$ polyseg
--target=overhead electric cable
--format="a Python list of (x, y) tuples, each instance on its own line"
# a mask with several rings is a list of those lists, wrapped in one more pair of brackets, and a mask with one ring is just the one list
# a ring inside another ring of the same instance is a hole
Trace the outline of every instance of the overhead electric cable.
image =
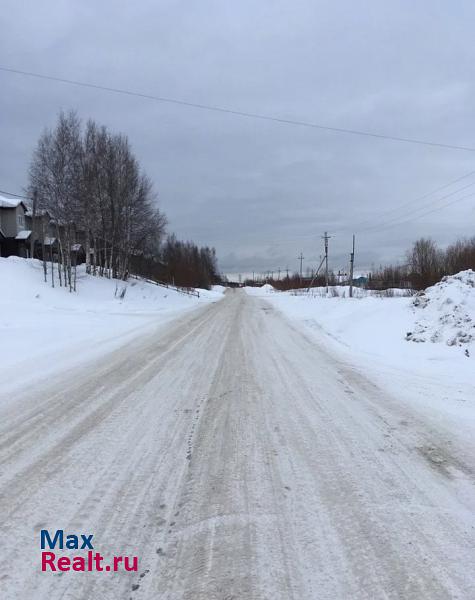
[(0, 189), (0, 194), (4, 194), (18, 198), (29, 199), (29, 197), (25, 195), (16, 194), (14, 193), (3, 190)]
[(331, 126), (302, 120), (290, 119), (259, 113), (250, 112), (208, 104), (199, 103), (168, 97), (139, 92), (127, 89), (108, 86), (28, 71), (0, 66), (0, 71), (35, 78), (114, 93), (146, 99), (202, 110), (210, 111), (248, 118), (274, 122), (289, 125), (310, 128), (344, 134), (362, 136), (391, 141), (471, 152), (475, 152), (475, 147), (471, 147), (399, 136), (395, 136), (379, 133), (347, 128)]
[[(468, 173), (453, 180), (435, 189), (405, 203), (389, 210), (382, 212), (375, 216), (378, 218), (385, 217), (411, 206), (418, 202), (436, 194), (469, 177), (475, 175), (475, 170), (473, 170)], [(367, 219), (361, 222), (356, 226), (360, 227), (366, 224), (366, 223), (370, 223), (372, 219)]]
[(451, 202), (442, 204), (441, 206), (434, 206), (433, 203), (438, 203), (459, 193), (475, 185), (475, 180), (465, 186), (447, 194), (436, 200), (426, 203), (421, 206), (417, 207), (403, 215), (391, 218), (389, 221), (358, 229), (359, 232), (369, 231), (375, 229), (381, 229), (393, 224), (399, 224), (400, 219), (402, 218), (404, 223), (408, 221), (407, 217), (409, 217), (409, 222), (414, 214), (414, 218), (418, 218), (417, 213), (421, 210), (430, 209), (426, 212), (424, 212), (419, 216), (424, 216), (433, 212), (435, 212), (473, 195), (471, 194), (456, 198)]
[(410, 218), (395, 222), (390, 222), (379, 227), (376, 227), (372, 229), (364, 230), (362, 231), (376, 232), (383, 231), (390, 228), (395, 227), (402, 225), (405, 225), (421, 218), (438, 211), (449, 207), (456, 203), (461, 201), (475, 196), (475, 192), (466, 195), (455, 199), (439, 207), (434, 208), (418, 215), (416, 215)]

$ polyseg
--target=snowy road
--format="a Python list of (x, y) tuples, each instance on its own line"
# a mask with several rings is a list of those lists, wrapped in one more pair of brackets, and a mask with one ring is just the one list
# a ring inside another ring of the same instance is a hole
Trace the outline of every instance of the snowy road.
[[(200, 308), (166, 326), (161, 336), (143, 337), (86, 368), (65, 373), (36, 391), (28, 390), (0, 411), (0, 592), (1, 598), (223, 600), (475, 599), (475, 464), (449, 438), (397, 399), (382, 392), (351, 366), (333, 357), (263, 301), (238, 291), (228, 293), (223, 301)], [(63, 528), (67, 533), (94, 534), (95, 549), (106, 557), (123, 554), (139, 556), (139, 573), (40, 573), (39, 530)]]

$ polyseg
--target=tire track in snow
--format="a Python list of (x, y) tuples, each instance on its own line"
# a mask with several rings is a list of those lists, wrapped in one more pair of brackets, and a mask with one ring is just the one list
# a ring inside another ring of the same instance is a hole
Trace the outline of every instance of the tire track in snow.
[[(334, 359), (263, 301), (232, 291), (219, 303), (184, 318), (113, 353), (96, 366), (53, 380), (51, 387), (27, 391), (17, 405), (0, 414), (0, 430), (5, 442), (0, 448), (2, 501), (0, 584), (5, 598), (30, 598), (158, 600), (374, 600), (431, 600), (474, 597), (474, 495), (472, 474), (453, 448), (444, 455), (446, 473), (431, 460), (447, 445), (446, 434), (427, 427), (418, 416), (342, 362)], [(95, 533), (100, 553), (139, 555), (140, 573), (101, 574), (65, 573), (59, 576), (39, 573), (38, 531), (43, 527)]]

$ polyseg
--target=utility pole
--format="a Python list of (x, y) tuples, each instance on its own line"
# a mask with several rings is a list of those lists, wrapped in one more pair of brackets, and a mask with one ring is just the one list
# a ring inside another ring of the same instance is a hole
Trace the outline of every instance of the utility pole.
[(300, 285), (302, 285), (302, 266), (304, 258), (303, 254), (301, 251), (299, 258), (298, 256), (298, 260), (300, 261)]
[(289, 276), (289, 269), (287, 265), (286, 270), (286, 277), (288, 280)]
[(279, 268), (278, 271), (278, 280), (280, 280), (281, 270), (281, 268)]
[(36, 188), (33, 192), (33, 196), (32, 217), (32, 230), (30, 236), (30, 258), (34, 258), (35, 235), (36, 225), (37, 200), (38, 194)]
[(328, 241), (330, 238), (327, 232), (325, 232), (323, 237), (324, 241), (325, 253), (325, 277), (326, 293), (328, 294), (329, 285), (328, 274)]
[(352, 251), (350, 255), (350, 285), (349, 294), (350, 298), (353, 297), (353, 279), (354, 267), (355, 245), (355, 234), (353, 234), (352, 243)]

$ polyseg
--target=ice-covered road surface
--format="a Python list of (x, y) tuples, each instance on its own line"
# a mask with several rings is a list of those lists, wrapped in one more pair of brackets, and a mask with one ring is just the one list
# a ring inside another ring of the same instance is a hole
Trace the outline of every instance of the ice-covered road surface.
[[(248, 600), (475, 599), (475, 512), (474, 465), (448, 438), (397, 399), (382, 392), (351, 366), (331, 356), (261, 299), (231, 290), (221, 302), (200, 308), (166, 326), (161, 335), (139, 339), (86, 368), (65, 373), (41, 388), (26, 390), (0, 412), (0, 596), (4, 599), (87, 599)], [(94, 550), (107, 557), (124, 554), (139, 556), (139, 573), (40, 573), (40, 529), (64, 529), (67, 533), (94, 534)]]

